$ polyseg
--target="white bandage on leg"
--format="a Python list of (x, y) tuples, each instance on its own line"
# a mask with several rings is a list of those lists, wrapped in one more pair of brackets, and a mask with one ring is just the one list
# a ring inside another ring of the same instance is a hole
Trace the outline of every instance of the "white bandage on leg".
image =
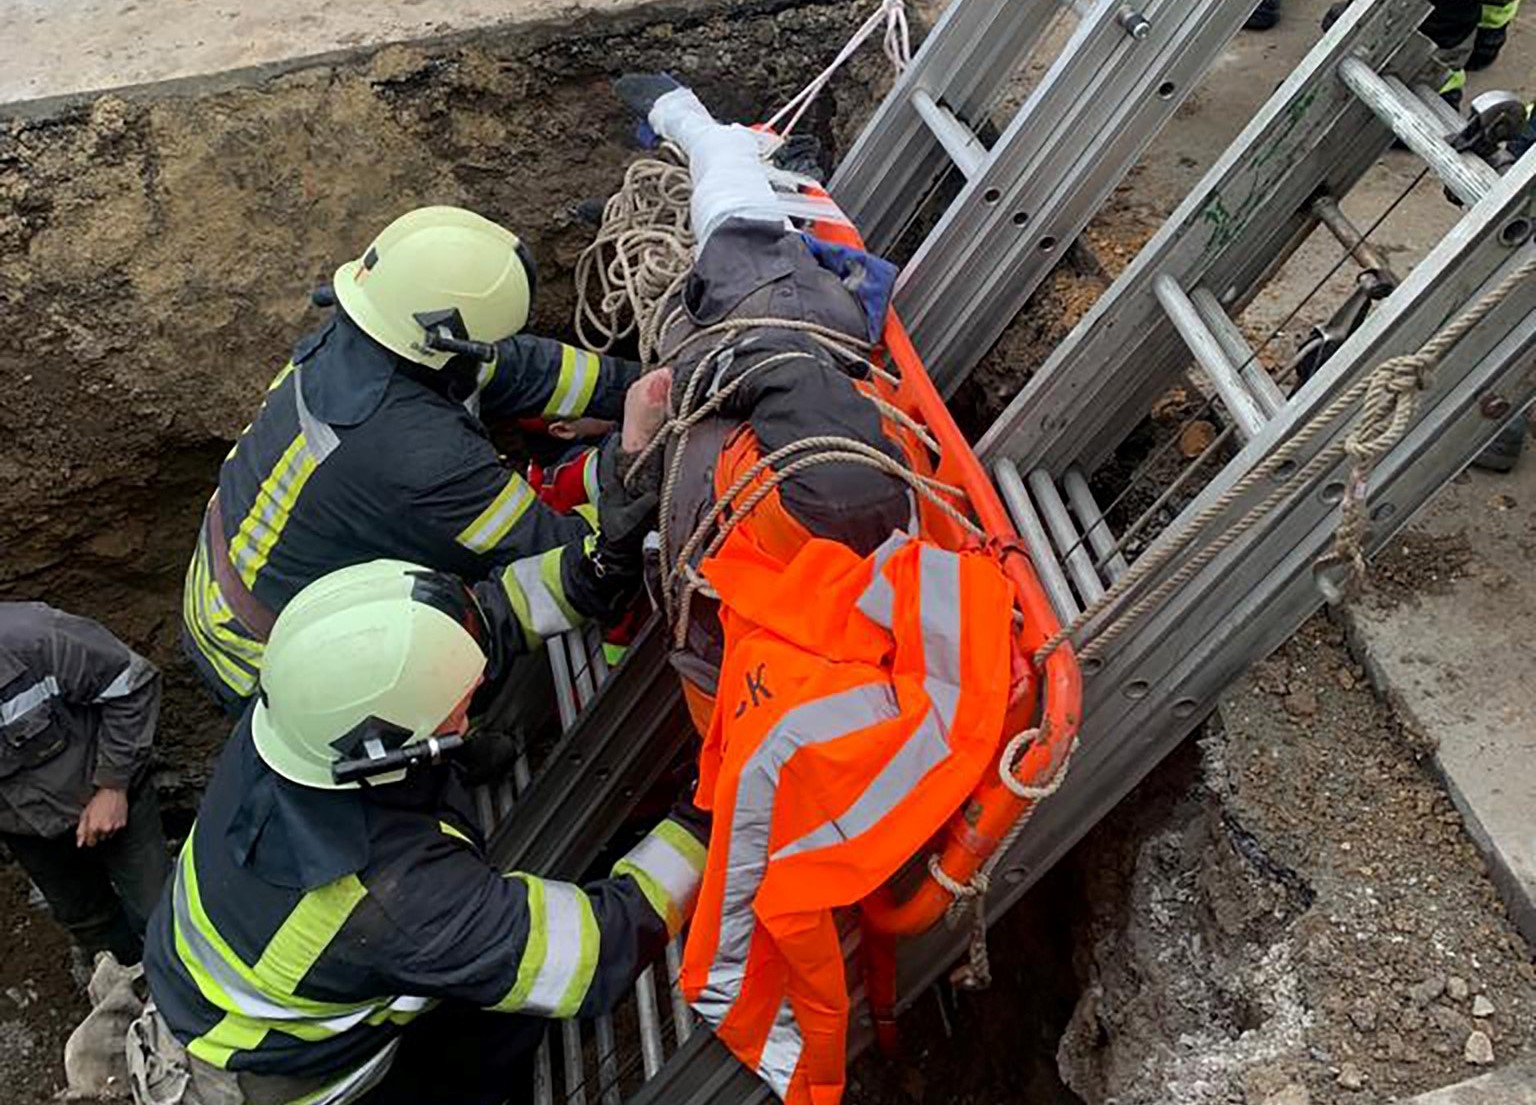
[(691, 214), (697, 249), (701, 249), (712, 232), (729, 217), (740, 217), (786, 225), (785, 212), (770, 183), (768, 167), (763, 160), (766, 137), (743, 126), (721, 124), (715, 120), (690, 88), (678, 88), (657, 98), (647, 118), (655, 133), (677, 144), (688, 157), (692, 185)]

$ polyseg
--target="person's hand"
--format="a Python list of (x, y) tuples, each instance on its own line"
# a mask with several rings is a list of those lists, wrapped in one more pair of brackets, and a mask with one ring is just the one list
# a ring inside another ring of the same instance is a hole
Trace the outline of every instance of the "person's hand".
[(624, 452), (632, 455), (641, 452), (651, 441), (667, 420), (672, 377), (670, 368), (662, 367), (647, 373), (632, 384), (626, 393), (621, 434), (621, 445)]
[(97, 790), (82, 811), (77, 827), (76, 839), (78, 847), (91, 847), (122, 829), (126, 824), (128, 813), (128, 798), (125, 790), (102, 788)]

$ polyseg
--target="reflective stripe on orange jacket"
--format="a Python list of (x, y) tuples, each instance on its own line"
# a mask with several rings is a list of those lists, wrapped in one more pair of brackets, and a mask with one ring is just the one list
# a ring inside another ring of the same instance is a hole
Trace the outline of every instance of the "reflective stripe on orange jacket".
[(715, 831), (682, 971), (685, 994), (726, 1044), (788, 1103), (830, 1105), (841, 1097), (848, 998), (833, 908), (858, 902), (891, 876), (938, 831), (994, 760), (1009, 694), (1012, 589), (995, 560), (982, 552), (953, 553), (898, 533), (864, 559), (838, 543), (812, 538), (787, 565), (762, 550), (743, 528), (702, 569), (719, 594), (726, 643), (717, 699), (701, 756), (699, 803), (714, 811)]

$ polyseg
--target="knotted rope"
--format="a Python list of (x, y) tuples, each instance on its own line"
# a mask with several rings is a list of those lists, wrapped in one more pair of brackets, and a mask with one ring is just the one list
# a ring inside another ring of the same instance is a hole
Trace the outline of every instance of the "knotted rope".
[(943, 870), (940, 856), (936, 853), (929, 855), (927, 866), (930, 876), (955, 898), (945, 915), (946, 925), (956, 929), (967, 913), (971, 916), (966, 963), (951, 974), (951, 982), (964, 989), (979, 990), (987, 988), (992, 983), (987, 942), (985, 901), (996, 868), (1030, 822), (1040, 802), (1056, 793), (1064, 783), (1079, 741), (1075, 735), (1047, 781), (1039, 786), (1022, 783), (1015, 774), (1015, 766), (1022, 753), (1041, 736), (1040, 728), (1030, 728), (1015, 734), (1007, 743), (997, 763), (998, 778), (1007, 790), (1029, 803), (981, 867), (963, 884)]
[[(1306, 486), (1349, 456), (1352, 466), (1332, 550), (1317, 561), (1318, 569), (1346, 565), (1350, 578), (1342, 589), (1328, 585), (1340, 598), (1365, 578), (1364, 550), (1369, 531), (1368, 482), (1376, 463), (1406, 434), (1416, 412), (1419, 394), (1432, 382), (1435, 369), (1454, 346), (1513, 294), (1536, 270), (1535, 253), (1415, 351), (1391, 358), (1341, 393), (1296, 434), (1173, 533), (1167, 533), (1097, 600), (1042, 645), (1034, 655), (1038, 665), (1065, 642), (1073, 641), (1082, 659), (1094, 658), (1289, 498), (1296, 486)], [(1269, 481), (1278, 486), (1190, 558), (1179, 569), (1086, 641), (1079, 642), (1082, 630), (1146, 579), (1183, 552), (1219, 517), (1255, 488)], [(1299, 468), (1295, 462), (1338, 422), (1358, 407), (1356, 419), (1345, 439), (1328, 444)]]

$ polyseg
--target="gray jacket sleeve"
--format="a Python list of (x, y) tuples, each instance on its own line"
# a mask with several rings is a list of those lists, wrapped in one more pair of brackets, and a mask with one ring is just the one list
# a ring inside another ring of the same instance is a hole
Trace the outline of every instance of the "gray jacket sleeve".
[(137, 773), (148, 762), (160, 705), (161, 681), (157, 668), (96, 622), (54, 610), (52, 623), (41, 641), (49, 671), (57, 681), (59, 696), (67, 701), (101, 710), (93, 783), (97, 788), (127, 789)]

